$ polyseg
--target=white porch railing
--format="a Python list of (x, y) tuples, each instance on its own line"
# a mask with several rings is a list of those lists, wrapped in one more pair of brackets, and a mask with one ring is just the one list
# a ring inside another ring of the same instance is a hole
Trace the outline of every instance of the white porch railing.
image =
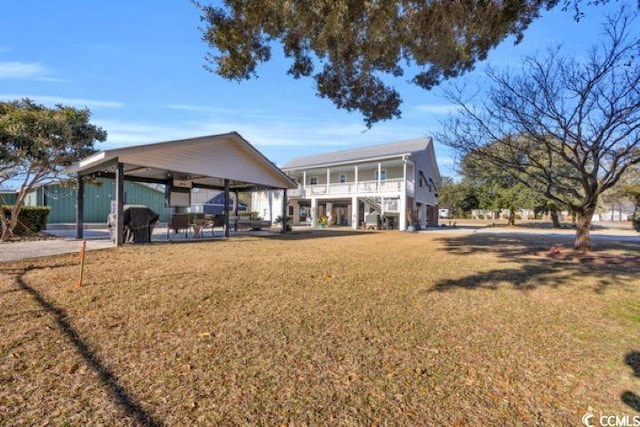
[(399, 203), (398, 199), (386, 199), (383, 204), (383, 208), (384, 212), (399, 212)]
[[(329, 195), (336, 196), (351, 196), (357, 194), (374, 194), (397, 193), (401, 192), (403, 179), (386, 179), (379, 182), (375, 180), (367, 181), (360, 181), (356, 184), (355, 182), (322, 184), (312, 185), (307, 185), (305, 189), (300, 185), (298, 189), (288, 190), (289, 197), (304, 198), (309, 198), (313, 196)], [(410, 195), (414, 190), (414, 182), (407, 180), (407, 190)]]

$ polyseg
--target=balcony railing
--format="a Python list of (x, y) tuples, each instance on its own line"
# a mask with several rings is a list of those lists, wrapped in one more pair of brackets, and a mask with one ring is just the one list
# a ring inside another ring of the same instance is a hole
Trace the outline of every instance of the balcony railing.
[[(339, 196), (362, 194), (374, 194), (397, 193), (401, 192), (403, 180), (399, 179), (386, 179), (379, 182), (375, 180), (343, 183), (332, 183), (328, 184), (307, 185), (305, 189), (300, 185), (298, 189), (288, 191), (289, 197), (308, 198), (315, 196), (328, 195)], [(407, 180), (407, 192), (412, 195), (414, 190), (414, 185), (413, 181)]]

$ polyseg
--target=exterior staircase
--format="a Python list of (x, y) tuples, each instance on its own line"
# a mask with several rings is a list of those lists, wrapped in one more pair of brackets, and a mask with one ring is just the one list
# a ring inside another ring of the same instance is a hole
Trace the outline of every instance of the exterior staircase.
[(373, 208), (373, 212), (380, 213), (382, 212), (382, 208), (379, 197), (377, 198), (361, 197), (360, 200), (362, 200), (367, 203)]

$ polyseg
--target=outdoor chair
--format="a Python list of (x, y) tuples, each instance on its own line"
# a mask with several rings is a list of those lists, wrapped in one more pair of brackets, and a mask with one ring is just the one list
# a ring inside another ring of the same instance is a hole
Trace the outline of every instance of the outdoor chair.
[(215, 234), (215, 228), (217, 227), (222, 228), (223, 232), (223, 236), (224, 235), (225, 225), (225, 216), (223, 215), (216, 215), (214, 216), (213, 216), (211, 225), (212, 235), (213, 237)]
[(211, 230), (211, 236), (214, 237), (214, 233), (215, 221), (214, 223), (215, 216), (211, 214), (204, 214), (204, 218), (202, 224), (202, 233), (204, 236), (204, 231), (208, 228), (212, 229)]
[(174, 213), (171, 217), (167, 229), (167, 238), (169, 238), (169, 233), (173, 230), (176, 234), (184, 231), (185, 235), (185, 238), (187, 238), (190, 224), (189, 223), (189, 218), (188, 214), (180, 213)]

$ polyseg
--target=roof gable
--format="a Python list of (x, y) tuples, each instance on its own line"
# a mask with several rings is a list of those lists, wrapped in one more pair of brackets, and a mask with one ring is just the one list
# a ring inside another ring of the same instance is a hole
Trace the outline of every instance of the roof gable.
[(68, 171), (70, 172), (85, 173), (112, 168), (115, 160), (125, 165), (125, 175), (135, 180), (135, 177), (170, 180), (171, 178), (191, 180), (204, 185), (219, 186), (221, 180), (228, 179), (234, 182), (236, 188), (253, 185), (274, 188), (295, 188), (295, 184), (283, 172), (236, 132), (216, 135), (108, 150), (93, 155), (82, 160)]

